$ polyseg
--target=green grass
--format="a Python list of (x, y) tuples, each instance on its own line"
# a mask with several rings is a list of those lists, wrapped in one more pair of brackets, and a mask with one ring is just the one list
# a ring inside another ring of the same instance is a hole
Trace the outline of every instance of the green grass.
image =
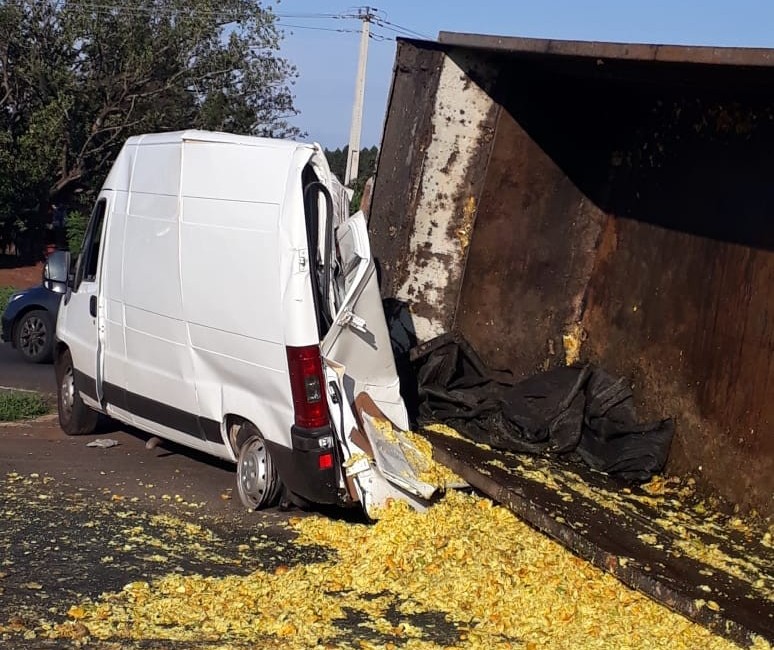
[(0, 286), (0, 314), (4, 311), (7, 305), (9, 299), (11, 295), (18, 290), (14, 287), (6, 286)]
[(8, 422), (36, 418), (49, 412), (49, 407), (44, 398), (38, 394), (33, 392), (11, 391), (0, 391), (0, 422)]

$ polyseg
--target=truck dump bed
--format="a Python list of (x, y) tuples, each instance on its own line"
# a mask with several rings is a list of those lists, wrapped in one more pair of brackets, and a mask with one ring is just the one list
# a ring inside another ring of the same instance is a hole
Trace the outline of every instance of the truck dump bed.
[(774, 50), (758, 50), (570, 42), (441, 33), (440, 43), (400, 40), (369, 223), (375, 256), (381, 267), (383, 296), (408, 312), (417, 343), (455, 329), (463, 334), (491, 367), (512, 369), (517, 378), (576, 359), (592, 362), (632, 381), (638, 411), (646, 418), (673, 416), (677, 426), (667, 471), (695, 477), (699, 486), (764, 515), (774, 514), (774, 400), (770, 399), (774, 379)]
[(671, 416), (677, 425), (666, 472), (682, 482), (667, 484), (661, 495), (626, 487), (586, 468), (482, 449), (466, 441), (429, 433), (437, 457), (469, 482), (589, 560), (678, 611), (744, 644), (756, 635), (774, 639), (771, 531), (752, 528), (734, 515), (711, 515), (681, 492), (689, 479), (700, 494), (718, 494), (741, 512), (774, 513), (774, 290), (774, 50), (572, 42), (442, 33), (438, 42), (399, 40), (369, 224), (374, 253), (380, 268), (382, 293), (406, 349), (452, 331), (463, 335), (491, 368), (509, 369), (517, 380), (567, 363), (591, 363), (630, 380), (638, 412), (647, 420)]

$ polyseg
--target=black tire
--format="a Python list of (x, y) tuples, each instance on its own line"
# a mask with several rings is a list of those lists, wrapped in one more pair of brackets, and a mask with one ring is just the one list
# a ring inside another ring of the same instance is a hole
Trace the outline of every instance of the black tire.
[(33, 310), (24, 314), (14, 326), (14, 345), (26, 361), (32, 363), (42, 363), (51, 361), (52, 354), (54, 333), (54, 323), (48, 311), (42, 310)]
[(62, 429), (67, 435), (80, 435), (93, 433), (97, 425), (98, 413), (86, 405), (82, 400), (75, 382), (74, 368), (70, 351), (66, 350), (57, 358), (55, 366), (57, 382), (57, 401), (59, 422)]
[(282, 483), (279, 478), (275, 465), (263, 437), (255, 426), (247, 421), (238, 426), (238, 431), (234, 439), (239, 443), (239, 451), (237, 467), (237, 488), (240, 499), (245, 506), (252, 510), (256, 510), (270, 507), (276, 504), (282, 491)]

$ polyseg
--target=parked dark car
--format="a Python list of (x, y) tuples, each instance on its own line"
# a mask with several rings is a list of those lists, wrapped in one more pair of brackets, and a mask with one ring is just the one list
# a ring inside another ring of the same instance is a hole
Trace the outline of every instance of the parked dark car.
[(64, 288), (56, 284), (49, 288), (44, 284), (13, 293), (1, 317), (3, 341), (10, 342), (21, 353), (25, 360), (32, 363), (41, 363), (51, 361), (56, 322), (60, 302)]

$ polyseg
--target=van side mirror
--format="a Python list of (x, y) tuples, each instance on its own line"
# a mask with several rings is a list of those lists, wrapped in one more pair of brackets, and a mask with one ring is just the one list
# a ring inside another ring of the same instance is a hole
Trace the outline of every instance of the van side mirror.
[(71, 254), (66, 251), (56, 251), (47, 258), (43, 268), (43, 283), (45, 287), (57, 293), (66, 293), (70, 274)]

